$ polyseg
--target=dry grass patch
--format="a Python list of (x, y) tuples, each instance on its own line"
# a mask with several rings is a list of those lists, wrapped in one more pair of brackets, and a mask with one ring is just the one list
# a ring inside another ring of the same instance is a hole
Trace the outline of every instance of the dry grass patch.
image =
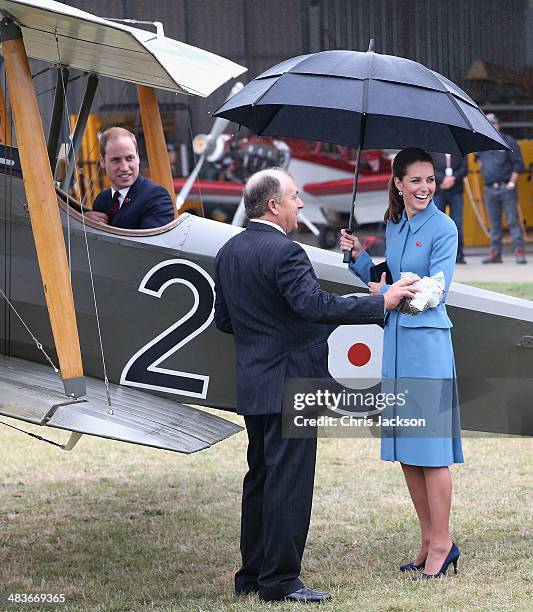
[[(245, 470), (246, 434), (240, 434), (200, 454), (188, 456), (84, 437), (74, 451), (67, 454), (2, 428), (0, 457), (2, 538), (0, 576), (3, 592), (64, 592), (68, 598), (64, 610), (223, 610), (248, 611), (273, 609), (252, 596), (238, 599), (232, 595), (233, 572), (237, 569), (241, 480)], [(379, 461), (378, 439), (320, 439), (313, 520), (304, 562), (304, 580), (313, 586), (332, 590), (336, 600), (319, 608), (323, 610), (417, 611), (424, 610), (524, 610), (533, 608), (531, 585), (531, 530), (533, 470), (533, 445), (531, 439), (486, 437), (464, 439), (466, 465), (453, 468), (455, 492), (452, 535), (462, 550), (460, 576), (428, 583), (416, 583), (399, 574), (397, 566), (411, 558), (417, 543), (416, 522), (399, 467)], [(302, 606), (279, 604), (274, 609), (299, 610)]]

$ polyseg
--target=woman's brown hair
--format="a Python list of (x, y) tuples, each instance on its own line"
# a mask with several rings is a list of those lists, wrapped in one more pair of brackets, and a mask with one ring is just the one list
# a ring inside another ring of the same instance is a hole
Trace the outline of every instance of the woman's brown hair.
[(430, 154), (419, 148), (412, 147), (401, 150), (395, 157), (392, 164), (392, 175), (389, 182), (389, 205), (385, 213), (384, 218), (385, 222), (390, 221), (394, 223), (398, 223), (402, 216), (404, 208), (403, 198), (399, 193), (394, 181), (395, 177), (401, 180), (407, 173), (407, 169), (411, 164), (419, 162), (428, 162), (434, 167), (434, 161)]

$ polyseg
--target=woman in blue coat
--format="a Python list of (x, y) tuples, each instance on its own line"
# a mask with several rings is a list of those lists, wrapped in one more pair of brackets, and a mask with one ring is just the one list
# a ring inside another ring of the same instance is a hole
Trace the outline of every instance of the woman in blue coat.
[[(455, 569), (460, 550), (451, 542), (449, 527), (452, 487), (449, 465), (463, 462), (454, 358), (450, 330), (452, 324), (447, 314), (444, 301), (451, 282), (455, 264), (458, 237), (456, 226), (448, 216), (438, 210), (432, 200), (435, 189), (435, 173), (432, 156), (420, 149), (410, 148), (398, 153), (393, 162), (389, 193), (389, 206), (386, 213), (386, 260), (394, 282), (398, 280), (401, 272), (412, 272), (421, 277), (444, 273), (445, 291), (440, 305), (414, 316), (396, 310), (389, 313), (385, 323), (382, 374), (383, 386), (394, 385), (396, 392), (408, 389), (406, 405), (396, 404), (392, 411), (396, 417), (425, 417), (426, 427), (409, 432), (407, 427), (382, 428), (381, 459), (389, 461), (400, 461), (410, 494), (420, 522), (421, 545), (414, 562), (400, 567), (402, 571), (424, 569), (423, 577), (441, 576), (452, 562)], [(342, 230), (341, 248), (353, 251), (349, 270), (367, 283), (372, 293), (388, 291), (384, 273), (379, 283), (370, 283), (371, 258), (362, 248), (357, 238)]]

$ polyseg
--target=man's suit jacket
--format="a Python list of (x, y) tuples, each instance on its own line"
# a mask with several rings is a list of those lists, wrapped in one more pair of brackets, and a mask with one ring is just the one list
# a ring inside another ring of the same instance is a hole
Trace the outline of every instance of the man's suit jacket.
[(451, 167), (456, 180), (454, 186), (445, 190), (441, 190), (440, 186), (445, 176), (446, 166), (446, 155), (443, 153), (431, 153), (434, 162), (435, 170), (435, 177), (437, 186), (436, 193), (437, 195), (444, 194), (452, 194), (463, 193), (463, 178), (467, 175), (468, 171), (467, 161), (466, 157), (462, 157), (455, 155), (451, 155)]
[(252, 221), (246, 230), (229, 240), (218, 253), (215, 262), (215, 324), (221, 331), (234, 334), (237, 360), (237, 413), (245, 415), (279, 414), (281, 410), (284, 378), (327, 378), (327, 338), (333, 327), (327, 324), (384, 323), (384, 301), (382, 296), (344, 298), (321, 290), (309, 259), (302, 247), (274, 227)]
[[(128, 191), (125, 199), (120, 209), (109, 221), (110, 225), (126, 229), (148, 229), (160, 227), (172, 221), (174, 217), (174, 210), (172, 201), (166, 189), (143, 176), (139, 175)], [(108, 214), (114, 205), (110, 189), (106, 189), (97, 196), (93, 206), (93, 211), (102, 212)]]

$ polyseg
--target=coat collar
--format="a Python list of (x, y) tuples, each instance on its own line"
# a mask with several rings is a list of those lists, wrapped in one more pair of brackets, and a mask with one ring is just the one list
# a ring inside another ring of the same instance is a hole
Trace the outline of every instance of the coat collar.
[(251, 219), (247, 226), (246, 230), (254, 230), (263, 231), (274, 232), (287, 237), (285, 233), (271, 226), (264, 223), (258, 223)]
[(407, 215), (405, 209), (403, 212), (401, 223), (408, 221), (411, 232), (416, 233), (432, 216), (438, 212), (438, 210), (432, 199), (426, 208), (415, 215), (409, 220), (407, 220)]
[(127, 197), (128, 201), (131, 202), (137, 194), (138, 190), (139, 190), (146, 179), (141, 175), (139, 174), (137, 178), (134, 182), (130, 187), (126, 197)]

